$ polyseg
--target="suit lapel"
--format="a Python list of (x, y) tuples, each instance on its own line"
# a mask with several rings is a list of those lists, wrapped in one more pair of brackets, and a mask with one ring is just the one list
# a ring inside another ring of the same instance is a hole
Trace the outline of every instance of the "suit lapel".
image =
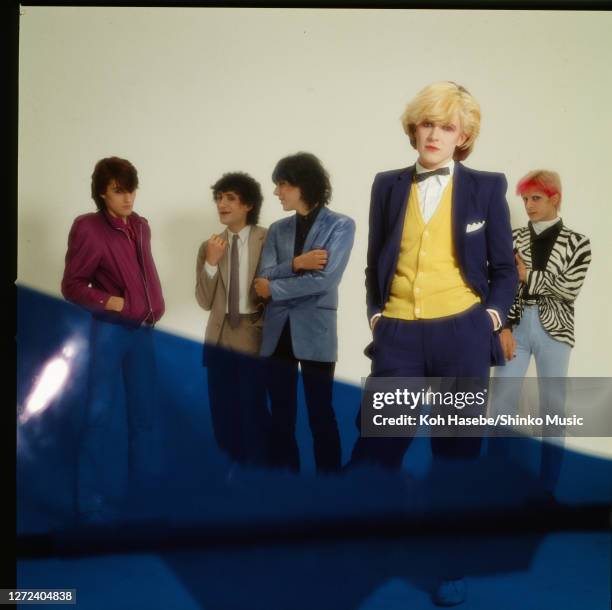
[(467, 214), (472, 194), (472, 187), (470, 178), (466, 173), (465, 169), (461, 164), (457, 162), (454, 169), (453, 178), (452, 215), (452, 232), (455, 252), (458, 259), (459, 265), (462, 270), (466, 269), (465, 252), (465, 231), (467, 224)]
[[(279, 229), (279, 250), (278, 254), (281, 260), (285, 260), (293, 257), (296, 232), (296, 216), (294, 213), (288, 220), (288, 222), (282, 224), (282, 225)], [(283, 251), (280, 250), (281, 247)]]
[(252, 226), (249, 234), (248, 245), (249, 263), (247, 280), (248, 286), (252, 285), (254, 279), (262, 248), (264, 239), (263, 232), (256, 226)]
[[(567, 237), (565, 233), (563, 224), (562, 223), (559, 232), (554, 242), (544, 270), (549, 270), (549, 265), (552, 264), (551, 261), (563, 261), (562, 268), (566, 269), (569, 258), (566, 257), (567, 244)], [(562, 219), (560, 222), (563, 223)]]
[(387, 249), (386, 262), (391, 263), (386, 265), (387, 272), (384, 276), (381, 291), (384, 297), (385, 303), (388, 299), (392, 281), (397, 265), (399, 257), (401, 245), (401, 241), (407, 209), (409, 194), (412, 185), (415, 169), (414, 165), (407, 168), (400, 173), (392, 187), (389, 204), (385, 214), (386, 217), (385, 222), (389, 237), (390, 249)]
[(250, 301), (258, 306), (259, 298), (258, 298), (254, 288), (254, 279), (256, 275), (264, 241), (264, 231), (257, 226), (252, 226), (249, 234), (248, 243), (249, 266), (248, 267), (247, 283)]
[(415, 169), (415, 165), (409, 167), (399, 175), (396, 182), (393, 187), (388, 214), (388, 223), (391, 228), (391, 240), (394, 246), (393, 250), (399, 254), (401, 240), (407, 209), (409, 194), (412, 185)]
[(519, 254), (528, 267), (532, 267), (531, 244), (531, 235), (529, 225), (519, 234), (520, 238), (521, 239), (517, 239), (517, 249)]
[(221, 260), (219, 264), (219, 268), (221, 279), (227, 292), (228, 289), (229, 264), (230, 254), (229, 233), (227, 229), (221, 234), (222, 239), (228, 242), (228, 247), (226, 253)]
[[(329, 214), (329, 211), (326, 206), (324, 206), (319, 212), (308, 234), (304, 245), (303, 252), (307, 252), (312, 249), (314, 243), (316, 243), (316, 239), (318, 234), (325, 223), (325, 220)], [(318, 245), (323, 245), (321, 244), (315, 244)]]

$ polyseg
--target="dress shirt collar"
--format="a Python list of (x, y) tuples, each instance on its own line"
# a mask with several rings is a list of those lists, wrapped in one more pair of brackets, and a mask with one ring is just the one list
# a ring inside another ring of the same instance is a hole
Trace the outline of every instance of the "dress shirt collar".
[(238, 235), (239, 241), (241, 246), (247, 243), (250, 233), (251, 225), (247, 225), (237, 233), (233, 233), (228, 227), (228, 239), (231, 245), (234, 235)]
[(533, 223), (529, 223), (533, 229), (536, 235), (539, 235), (551, 227), (555, 225), (560, 221), (561, 221), (561, 217), (556, 217), (555, 219), (544, 221), (538, 221)]

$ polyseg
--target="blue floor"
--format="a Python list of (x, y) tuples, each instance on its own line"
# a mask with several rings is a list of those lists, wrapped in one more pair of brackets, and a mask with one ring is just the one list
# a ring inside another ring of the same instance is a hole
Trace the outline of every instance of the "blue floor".
[[(586, 523), (580, 507), (604, 509), (612, 503), (612, 461), (566, 450), (557, 496), (563, 507), (577, 510), (566, 514), (532, 502), (539, 490), (533, 474), (539, 441), (524, 439), (517, 462), (487, 460), (432, 469), (428, 438), (417, 438), (409, 448), (401, 474), (366, 469), (318, 478), (315, 474), (306, 411), (300, 403), (297, 434), (303, 466), (302, 474), (235, 470), (217, 450), (212, 433), (200, 344), (159, 331), (155, 337), (159, 371), (159, 415), (164, 434), (161, 450), (172, 475), (163, 488), (131, 500), (111, 530), (82, 530), (74, 524), (73, 503), (77, 438), (87, 374), (88, 315), (76, 307), (26, 288), (18, 289), (18, 402), (22, 407), (44, 365), (70, 344), (70, 376), (61, 394), (43, 411), (18, 427), (18, 532), (23, 539), (54, 542), (47, 555), (23, 551), (17, 568), (20, 588), (77, 588), (78, 608), (306, 610), (432, 608), (428, 592), (447, 567), (459, 564), (468, 581), (469, 597), (463, 608), (546, 610), (550, 608), (609, 609), (611, 535)], [(336, 382), (334, 399), (345, 462), (358, 435), (354, 424), (360, 388)], [(125, 478), (125, 408), (118, 399), (108, 469), (120, 490)], [(185, 543), (192, 531), (194, 544)]]
[[(432, 561), (431, 552), (420, 553), (431, 543), (423, 539), (412, 541), (367, 541), (211, 551), (179, 551), (156, 554), (108, 555), (93, 557), (21, 561), (19, 565), (19, 587), (77, 588), (77, 607), (90, 610), (125, 609), (166, 610), (172, 608), (183, 610), (397, 610), (434, 608), (428, 593), (432, 579), (421, 559), (422, 555)], [(468, 598), (461, 608), (479, 610), (608, 610), (610, 606), (610, 535), (605, 533), (565, 533), (544, 537), (528, 564), (519, 569), (467, 576)], [(484, 541), (476, 539), (468, 552), (487, 553), (492, 561), (507, 550), (509, 541), (501, 536)]]

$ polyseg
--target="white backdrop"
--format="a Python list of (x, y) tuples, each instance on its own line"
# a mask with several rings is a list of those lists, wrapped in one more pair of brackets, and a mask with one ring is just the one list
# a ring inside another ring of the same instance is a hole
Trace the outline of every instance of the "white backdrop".
[(338, 378), (354, 382), (368, 373), (368, 362), (361, 352), (370, 339), (365, 313), (364, 278), (370, 185), (375, 172), (410, 165), (416, 158), (398, 120), (406, 102), (428, 82), (451, 79), (467, 87), (480, 102), (483, 114), (481, 135), (467, 165), (479, 169), (506, 172), (513, 225), (525, 224), (526, 218), (513, 186), (524, 173), (539, 166), (558, 170), (564, 183), (562, 214), (566, 225), (592, 238), (593, 262), (576, 308), (577, 343), (570, 363), (570, 376), (612, 376), (612, 324), (610, 320), (612, 243), (612, 202), (609, 185), (612, 137), (611, 101), (612, 14), (599, 12), (237, 9), (205, 8), (92, 8), (22, 7), (20, 30), (19, 189), (18, 282), (58, 296), (67, 236), (73, 217), (95, 209), (89, 194), (90, 175), (97, 159), (115, 154), (132, 160), (141, 178), (135, 210), (147, 217), (153, 230), (153, 248), (168, 308), (160, 327), (201, 341), (207, 316), (194, 301), (195, 261), (198, 245), (219, 227), (209, 187), (225, 171), (246, 170), (260, 182), (265, 196), (260, 223), (266, 226), (283, 216), (269, 177), (278, 158), (302, 150), (317, 154), (331, 173), (334, 194), (331, 206), (357, 220), (356, 244), (340, 290)]

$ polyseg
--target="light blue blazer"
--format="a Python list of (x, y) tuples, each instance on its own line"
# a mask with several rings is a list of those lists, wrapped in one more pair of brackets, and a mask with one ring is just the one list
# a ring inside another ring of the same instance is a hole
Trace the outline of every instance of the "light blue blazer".
[(331, 211), (323, 206), (307, 236), (303, 252), (315, 249), (325, 249), (328, 253), (328, 261), (324, 270), (294, 273), (292, 269), (296, 229), (296, 215), (274, 222), (269, 228), (261, 257), (258, 276), (270, 279), (271, 300), (266, 307), (261, 352), (261, 356), (271, 356), (275, 349), (286, 321), (290, 320), (293, 350), (296, 358), (324, 362), (335, 362), (337, 358), (337, 322), (338, 286), (349, 259), (354, 240), (355, 224), (350, 217)]

